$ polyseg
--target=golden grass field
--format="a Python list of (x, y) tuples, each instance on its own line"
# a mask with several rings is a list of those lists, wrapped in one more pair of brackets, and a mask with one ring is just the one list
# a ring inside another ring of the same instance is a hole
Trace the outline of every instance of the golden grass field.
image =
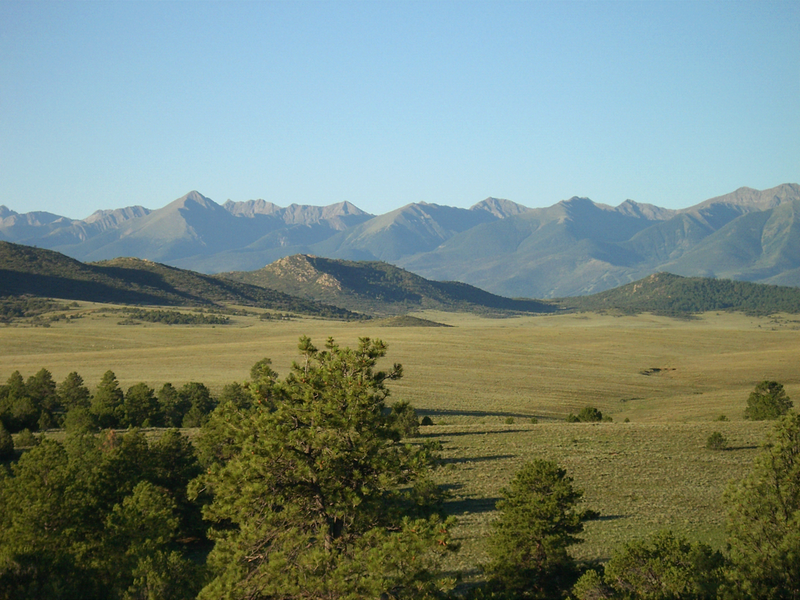
[[(565, 467), (585, 494), (586, 505), (599, 511), (603, 518), (588, 524), (578, 558), (605, 559), (620, 543), (665, 527), (721, 547), (724, 537), (724, 510), (720, 498), (729, 481), (744, 475), (771, 425), (742, 420), (747, 396), (757, 382), (767, 379), (783, 382), (790, 397), (800, 402), (800, 320), (797, 316), (754, 317), (716, 312), (689, 321), (648, 315), (630, 316), (567, 314), (492, 319), (471, 315), (428, 312), (420, 316), (453, 326), (447, 328), (385, 327), (369, 322), (344, 323), (312, 319), (261, 322), (256, 315), (234, 318), (228, 326), (117, 325), (122, 318), (97, 305), (84, 304), (68, 312), (84, 317), (45, 328), (20, 325), (0, 328), (0, 379), (18, 369), (26, 378), (45, 366), (58, 382), (75, 369), (92, 389), (106, 370), (114, 370), (123, 388), (143, 381), (156, 388), (167, 382), (202, 381), (216, 391), (230, 381), (246, 381), (251, 365), (266, 356), (281, 375), (296, 356), (297, 338), (307, 334), (320, 347), (330, 335), (343, 345), (354, 345), (360, 336), (379, 337), (390, 345), (386, 363), (401, 362), (406, 376), (392, 385), (393, 400), (410, 400), (422, 415), (430, 415), (436, 425), (422, 429), (426, 437), (443, 442), (444, 466), (435, 477), (451, 491), (449, 510), (460, 519), (455, 535), (463, 545), (450, 566), (470, 573), (485, 557), (483, 539), (489, 532), (495, 499), (521, 462), (536, 457), (550, 458)], [(567, 424), (564, 417), (589, 405), (598, 407), (613, 423)], [(725, 451), (706, 450), (705, 441), (714, 430), (724, 433), (732, 449)], [(729, 421), (716, 421), (724, 413)]]

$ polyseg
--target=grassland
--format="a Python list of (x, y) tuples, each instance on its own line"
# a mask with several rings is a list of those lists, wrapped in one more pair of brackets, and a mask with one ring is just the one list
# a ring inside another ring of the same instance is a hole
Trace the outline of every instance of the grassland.
[[(140, 381), (156, 386), (202, 380), (216, 391), (229, 381), (246, 380), (251, 365), (267, 355), (279, 373), (285, 373), (294, 356), (298, 337), (304, 333), (321, 345), (329, 335), (350, 346), (361, 336), (380, 337), (389, 344), (388, 362), (402, 362), (406, 376), (392, 387), (394, 399), (407, 399), (436, 424), (423, 430), (425, 437), (443, 442), (445, 464), (436, 477), (451, 490), (449, 510), (460, 518), (456, 536), (464, 545), (450, 566), (470, 572), (484, 559), (482, 538), (487, 534), (498, 492), (525, 459), (549, 457), (565, 467), (585, 493), (586, 505), (600, 511), (602, 518), (588, 525), (578, 556), (589, 559), (604, 559), (622, 542), (665, 527), (721, 546), (725, 516), (719, 500), (729, 480), (743, 476), (770, 426), (741, 419), (748, 393), (759, 380), (772, 379), (782, 382), (795, 402), (800, 401), (800, 321), (796, 316), (752, 317), (729, 313), (710, 313), (688, 321), (648, 315), (624, 316), (566, 314), (493, 319), (469, 315), (427, 312), (417, 315), (452, 327), (385, 327), (373, 322), (337, 322), (306, 318), (264, 321), (255, 313), (232, 317), (229, 326), (117, 325), (120, 316), (97, 305), (83, 304), (67, 312), (78, 318), (53, 322), (49, 328), (20, 325), (0, 328), (0, 379), (19, 369), (25, 377), (46, 366), (58, 381), (76, 369), (92, 388), (106, 369), (113, 369), (124, 388)], [(590, 404), (614, 418), (614, 423), (566, 424), (563, 417)], [(715, 430), (727, 436), (731, 450), (705, 450), (705, 440)], [(729, 421), (715, 421), (723, 413)]]

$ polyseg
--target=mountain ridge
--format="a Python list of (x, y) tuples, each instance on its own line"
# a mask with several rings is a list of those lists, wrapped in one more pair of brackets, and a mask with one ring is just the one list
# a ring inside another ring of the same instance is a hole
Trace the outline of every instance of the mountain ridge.
[(387, 261), (429, 279), (462, 281), (501, 296), (549, 298), (593, 293), (666, 270), (687, 276), (715, 276), (800, 286), (800, 239), (795, 202), (800, 201), (800, 184), (784, 184), (763, 191), (745, 187), (682, 209), (667, 209), (627, 199), (615, 208), (576, 196), (543, 208), (531, 208), (492, 196), (465, 209), (424, 202), (411, 203), (382, 215), (371, 215), (346, 201), (320, 207), (294, 204), (284, 208), (266, 200), (228, 201), (220, 205), (195, 190), (155, 211), (138, 206), (96, 212), (81, 221), (43, 212), (21, 214), (0, 206), (0, 240), (52, 249), (86, 262), (133, 255), (181, 268), (208, 273), (256, 270), (285, 256), (304, 254), (347, 260)]

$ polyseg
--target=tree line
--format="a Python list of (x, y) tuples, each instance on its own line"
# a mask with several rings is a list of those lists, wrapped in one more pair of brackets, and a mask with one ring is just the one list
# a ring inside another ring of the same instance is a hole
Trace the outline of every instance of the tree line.
[(356, 348), (341, 347), (330, 338), (322, 349), (302, 337), (297, 360), (282, 380), (266, 358), (252, 367), (249, 380), (228, 389), (202, 425), (195, 444), (175, 429), (148, 437), (134, 428), (119, 436), (112, 428), (100, 434), (68, 427), (65, 442), (45, 438), (7, 469), (0, 469), (0, 598), (198, 600), (415, 599), (646, 599), (800, 599), (800, 416), (790, 410), (780, 419), (749, 475), (729, 489), (723, 500), (728, 512), (728, 549), (723, 553), (666, 532), (629, 544), (603, 565), (580, 565), (570, 553), (587, 521), (599, 516), (581, 505), (582, 494), (564, 469), (551, 461), (526, 463), (502, 491), (488, 549), (484, 584), (458, 589), (454, 575), (442, 572), (442, 558), (459, 547), (450, 536), (454, 520), (445, 515), (445, 495), (430, 479), (438, 457), (437, 445), (416, 437), (418, 424), (413, 407), (401, 401), (390, 406), (388, 383), (403, 376), (400, 364), (381, 371), (376, 364), (387, 353), (384, 342), (362, 338)]
[(56, 384), (49, 369), (43, 368), (26, 379), (16, 370), (0, 388), (0, 427), (12, 433), (28, 430), (33, 432), (55, 428), (94, 431), (111, 428), (146, 427), (200, 427), (218, 403), (243, 392), (239, 384), (230, 384), (223, 389), (219, 399), (213, 397), (208, 387), (200, 382), (189, 382), (178, 388), (167, 382), (157, 391), (144, 383), (138, 383), (123, 391), (113, 371), (107, 370), (92, 393), (77, 372), (70, 372), (61, 383)]

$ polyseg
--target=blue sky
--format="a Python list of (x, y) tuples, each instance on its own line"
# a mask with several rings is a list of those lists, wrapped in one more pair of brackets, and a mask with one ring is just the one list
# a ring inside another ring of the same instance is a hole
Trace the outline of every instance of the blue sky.
[(419, 201), (466, 207), (492, 195), (533, 207), (546, 206), (578, 194), (614, 206), (627, 199), (679, 209), (744, 186), (762, 189), (800, 180), (800, 2), (785, 2), (105, 2), (0, 2), (0, 203), (19, 212), (43, 210), (79, 219), (96, 210), (138, 204), (157, 209), (194, 188), (219, 203), (262, 198), (283, 206), (293, 203), (323, 205), (346, 200), (375, 215)]

